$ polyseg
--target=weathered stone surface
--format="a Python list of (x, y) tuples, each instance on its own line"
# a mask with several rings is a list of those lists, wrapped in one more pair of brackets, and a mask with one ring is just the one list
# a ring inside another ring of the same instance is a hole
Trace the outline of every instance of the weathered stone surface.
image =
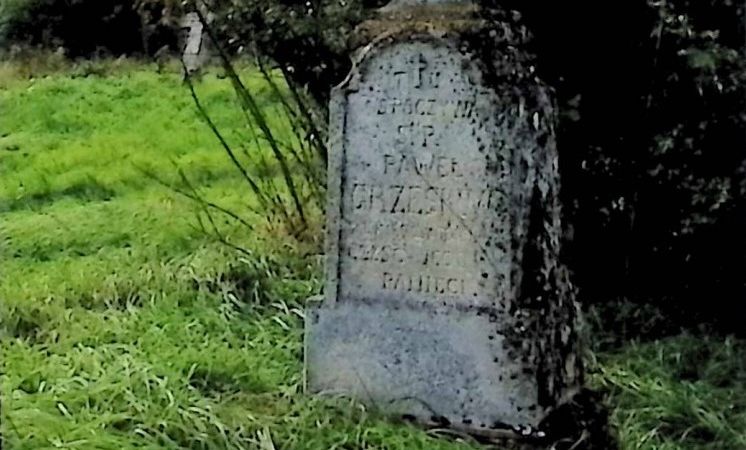
[(537, 427), (546, 413), (575, 387), (572, 303), (558, 259), (559, 210), (556, 195), (556, 157), (551, 126), (551, 105), (542, 86), (532, 81), (530, 69), (520, 66), (521, 59), (508, 52), (486, 62), (464, 39), (441, 31), (418, 28), (376, 40), (362, 51), (349, 78), (333, 92), (330, 108), (330, 141), (327, 256), (324, 303), (308, 306), (306, 326), (306, 386), (311, 392), (346, 393), (392, 413), (410, 415), (421, 421), (437, 420), (476, 430), (525, 425)]
[(352, 81), (346, 96), (341, 193), (341, 227), (338, 239), (339, 267), (338, 296), (345, 299), (372, 298), (469, 306), (493, 305), (502, 293), (509, 291), (510, 249), (510, 219), (508, 213), (511, 153), (506, 142), (507, 134), (496, 124), (502, 107), (496, 94), (482, 85), (480, 72), (470, 58), (444, 42), (413, 40), (382, 48), (365, 60), (362, 76)]
[(314, 391), (332, 394), (348, 394), (395, 414), (410, 415), (422, 421), (446, 421), (471, 428), (496, 429), (511, 425), (536, 423), (541, 410), (536, 407), (536, 384), (519, 373), (520, 367), (505, 354), (503, 337), (498, 333), (486, 332), (494, 328), (495, 315), (486, 310), (481, 312), (433, 304), (410, 304), (405, 301), (390, 302), (384, 300), (362, 303), (345, 302), (312, 310), (307, 317), (309, 328), (306, 358), (310, 364), (307, 382)]
[[(197, 12), (189, 12), (180, 20), (180, 27), (184, 32), (182, 58), (187, 74), (199, 71), (211, 57), (209, 39)], [(210, 16), (208, 13), (208, 21)]]

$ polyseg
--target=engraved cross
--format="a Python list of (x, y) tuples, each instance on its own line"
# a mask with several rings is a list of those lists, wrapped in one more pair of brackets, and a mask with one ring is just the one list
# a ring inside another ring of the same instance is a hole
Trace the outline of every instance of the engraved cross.
[(422, 76), (424, 71), (427, 67), (427, 62), (421, 54), (416, 57), (415, 64), (416, 71), (415, 74), (415, 80), (414, 87), (417, 88), (421, 87), (422, 81)]

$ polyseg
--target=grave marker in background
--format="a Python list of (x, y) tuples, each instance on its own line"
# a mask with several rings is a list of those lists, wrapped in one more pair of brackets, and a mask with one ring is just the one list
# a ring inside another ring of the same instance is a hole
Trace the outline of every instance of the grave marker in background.
[[(181, 19), (179, 25), (183, 33), (182, 42), (182, 59), (186, 73), (185, 75), (191, 75), (199, 72), (212, 56), (209, 34), (206, 32), (197, 12), (187, 12)], [(209, 22), (212, 17), (212, 13), (207, 13), (206, 17)]]

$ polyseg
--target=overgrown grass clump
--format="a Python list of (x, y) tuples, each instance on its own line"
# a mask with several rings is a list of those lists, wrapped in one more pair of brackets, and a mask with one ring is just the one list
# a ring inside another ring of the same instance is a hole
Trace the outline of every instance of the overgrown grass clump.
[[(321, 268), (316, 248), (262, 232), (262, 217), (249, 213), (257, 204), (242, 178), (199, 117), (177, 71), (157, 74), (154, 67), (131, 67), (115, 73), (60, 72), (32, 79), (7, 76), (0, 80), (0, 169), (0, 212), (2, 219), (2, 278), (0, 282), (2, 350), (2, 432), (8, 449), (249, 449), (363, 449), (469, 449), (467, 440), (438, 438), (412, 426), (387, 422), (353, 403), (338, 399), (312, 399), (301, 395), (303, 300), (319, 292)], [(591, 384), (608, 391), (623, 449), (746, 449), (746, 343), (734, 339), (681, 336), (629, 345), (599, 354)], [(218, 214), (221, 234), (249, 252), (240, 255), (217, 242), (200, 228), (196, 206), (142, 173), (144, 169), (169, 183), (180, 184), (179, 168), (204, 197), (244, 215), (251, 228)], [(201, 98), (229, 139), (238, 144), (252, 142), (230, 85), (214, 70), (196, 85)], [(265, 108), (273, 107), (271, 93), (258, 73), (243, 70), (244, 81)], [(268, 154), (266, 148), (249, 148), (241, 154), (248, 167), (257, 168), (250, 158)], [(280, 134), (288, 132), (279, 118), (270, 124)]]

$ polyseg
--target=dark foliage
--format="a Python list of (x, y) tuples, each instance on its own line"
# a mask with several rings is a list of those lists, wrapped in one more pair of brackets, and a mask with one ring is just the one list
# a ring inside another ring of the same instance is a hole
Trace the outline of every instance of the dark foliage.
[(564, 114), (559, 135), (566, 213), (573, 230), (568, 255), (586, 303), (619, 299), (657, 304), (675, 321), (685, 326), (715, 321), (725, 330), (738, 331), (746, 310), (743, 291), (746, 274), (746, 211), (744, 205), (742, 164), (746, 155), (744, 52), (743, 4), (715, 0), (711, 1), (631, 2), (598, 2), (592, 7), (542, 6), (542, 10), (525, 8), (527, 22), (536, 35), (536, 49), (542, 64), (542, 76), (556, 86)]
[(272, 59), (290, 82), (307, 90), (324, 109), (328, 100), (331, 87), (342, 81), (350, 69), (349, 40), (355, 26), (363, 20), (377, 7), (387, 3), (381, 0), (264, 0), (237, 3), (226, 0), (209, 1), (210, 8), (216, 15), (216, 31), (232, 53), (239, 53), (248, 43), (252, 51)]
[(63, 47), (71, 58), (131, 55), (151, 55), (161, 47), (165, 45), (173, 50), (177, 49), (177, 29), (164, 18), (164, 2), (142, 4), (139, 0), (8, 0), (0, 4), (0, 42), (53, 49)]

